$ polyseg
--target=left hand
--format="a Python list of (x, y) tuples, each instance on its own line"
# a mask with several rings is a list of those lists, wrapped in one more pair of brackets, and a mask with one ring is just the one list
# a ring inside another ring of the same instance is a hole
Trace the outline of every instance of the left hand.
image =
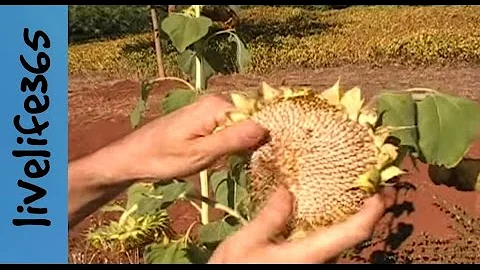
[(149, 123), (124, 138), (113, 146), (122, 154), (126, 156), (124, 162), (117, 167), (124, 177), (135, 179), (164, 179), (168, 180), (177, 177), (183, 177), (197, 172), (205, 168), (221, 156), (249, 149), (258, 146), (267, 135), (267, 131), (251, 121), (244, 121), (217, 132), (213, 133), (214, 129), (226, 122), (225, 113), (234, 106), (221, 97), (212, 95), (202, 98), (196, 102)]
[(255, 147), (261, 143), (267, 134), (266, 130), (250, 121), (246, 121), (236, 124), (217, 132), (212, 132), (226, 121), (225, 113), (234, 105), (217, 96), (208, 96), (192, 104), (163, 117), (156, 119), (121, 139), (101, 149), (90, 155), (69, 163), (69, 228), (73, 227), (86, 217), (137, 181), (144, 180), (166, 181), (187, 176), (203, 170), (220, 157), (229, 154), (246, 150)]

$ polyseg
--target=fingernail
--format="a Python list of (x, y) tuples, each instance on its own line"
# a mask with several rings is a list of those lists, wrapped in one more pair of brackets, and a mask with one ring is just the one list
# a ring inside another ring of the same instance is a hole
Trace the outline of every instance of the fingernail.
[(294, 197), (292, 193), (287, 189), (287, 187), (281, 185), (275, 190), (273, 195), (274, 199), (273, 198), (272, 203), (275, 202), (275, 204), (279, 204), (279, 203), (287, 205), (289, 205), (289, 207), (294, 207), (295, 203)]
[(249, 121), (248, 123), (250, 126), (246, 135), (248, 139), (253, 141), (258, 142), (262, 141), (267, 135), (268, 134), (268, 130), (267, 130), (261, 126), (253, 122)]

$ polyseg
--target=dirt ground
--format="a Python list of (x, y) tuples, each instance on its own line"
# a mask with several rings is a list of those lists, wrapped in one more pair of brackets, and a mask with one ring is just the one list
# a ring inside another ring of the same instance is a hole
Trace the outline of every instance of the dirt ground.
[[(480, 262), (480, 196), (478, 192), (463, 192), (447, 187), (433, 184), (428, 175), (428, 168), (423, 164), (419, 164), (416, 170), (408, 160), (403, 167), (410, 172), (402, 178), (401, 185), (389, 188), (386, 192), (389, 207), (372, 240), (356, 250), (342, 256), (338, 262), (391, 263), (389, 262), (453, 262), (463, 263)], [(383, 89), (398, 90), (416, 87), (426, 87), (449, 93), (452, 93), (480, 101), (480, 67), (420, 68), (388, 67), (374, 68), (362, 66), (349, 66), (345, 67), (311, 70), (282, 71), (263, 76), (232, 75), (215, 77), (210, 80), (210, 86), (213, 92), (224, 92), (232, 90), (258, 87), (262, 80), (276, 86), (282, 82), (288, 85), (307, 85), (322, 89), (333, 84), (340, 77), (344, 87), (360, 86), (367, 98)], [(97, 77), (81, 77), (71, 76), (69, 84), (69, 159), (73, 160), (90, 153), (132, 131), (128, 118), (128, 114), (136, 103), (139, 92), (139, 83), (132, 79), (108, 79)], [(109, 254), (96, 251), (85, 244), (83, 234), (89, 227), (106, 221), (113, 216), (96, 213), (69, 233), (70, 263), (139, 263), (139, 254)], [(177, 232), (184, 232), (192, 222), (198, 220), (195, 210), (187, 204), (176, 204), (169, 210), (173, 221), (173, 229)], [(154, 109), (159, 107), (159, 102), (166, 90), (176, 85), (171, 83), (164, 83), (154, 88), (150, 106)], [(469, 156), (480, 159), (480, 142), (471, 149)], [(191, 181), (199, 181), (194, 176)], [(150, 117), (157, 116), (150, 112)]]

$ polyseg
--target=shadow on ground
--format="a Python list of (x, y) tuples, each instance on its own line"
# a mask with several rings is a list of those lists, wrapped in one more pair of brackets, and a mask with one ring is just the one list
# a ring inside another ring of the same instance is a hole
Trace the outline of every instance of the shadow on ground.
[(416, 187), (412, 184), (407, 182), (399, 182), (394, 186), (395, 192), (394, 203), (385, 210), (385, 215), (392, 214), (388, 224), (388, 232), (386, 237), (384, 240), (384, 247), (378, 250), (374, 250), (370, 255), (369, 262), (375, 264), (381, 264), (396, 263), (397, 260), (395, 251), (411, 236), (414, 229), (413, 224), (409, 223), (399, 222), (395, 227), (395, 220), (405, 214), (409, 215), (415, 211), (414, 202), (408, 201), (399, 202), (400, 193), (406, 193), (410, 191), (416, 191)]
[(450, 169), (440, 166), (428, 166), (428, 172), (429, 176), (433, 183), (437, 185), (445, 185), (449, 187), (452, 187), (460, 191), (471, 191), (480, 190), (480, 159), (464, 159), (459, 165), (454, 168)]

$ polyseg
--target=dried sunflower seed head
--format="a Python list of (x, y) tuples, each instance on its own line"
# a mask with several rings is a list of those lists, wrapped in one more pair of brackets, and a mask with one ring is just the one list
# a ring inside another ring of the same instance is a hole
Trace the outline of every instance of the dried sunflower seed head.
[(321, 226), (326, 226), (340, 222), (361, 209), (364, 200), (376, 192), (389, 180), (405, 172), (392, 165), (397, 157), (397, 148), (393, 145), (385, 142), (389, 135), (388, 129), (376, 129), (377, 114), (365, 108), (360, 88), (356, 87), (341, 94), (339, 80), (332, 86), (319, 94), (308, 88), (295, 89), (282, 87), (277, 89), (263, 82), (259, 97), (253, 98), (233, 94), (232, 99), (236, 109), (228, 114), (229, 123), (250, 119), (269, 130), (271, 139), (253, 153), (249, 166), (250, 188), (254, 212), (263, 205), (271, 192), (280, 185), (286, 185), (296, 198), (296, 204), (294, 216), (289, 226), (290, 238), (302, 237), (309, 231)]

